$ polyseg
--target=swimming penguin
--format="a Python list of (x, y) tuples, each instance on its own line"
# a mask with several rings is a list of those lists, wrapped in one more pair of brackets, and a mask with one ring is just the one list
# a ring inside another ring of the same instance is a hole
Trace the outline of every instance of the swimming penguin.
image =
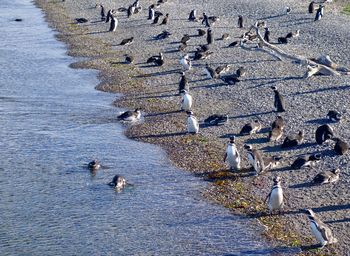
[(206, 74), (208, 79), (218, 78), (219, 77), (215, 70), (211, 67), (210, 67), (208, 63), (207, 63), (204, 69), (204, 70)]
[(188, 54), (187, 54), (180, 59), (180, 63), (183, 67), (186, 70), (190, 70), (192, 68), (192, 64)]
[(264, 163), (263, 158), (259, 150), (253, 149), (254, 148), (250, 145), (245, 144), (244, 147), (246, 149), (248, 158), (248, 162), (252, 165), (256, 173), (256, 175), (258, 175), (265, 170), (265, 166)]
[(231, 67), (231, 65), (230, 64), (226, 64), (224, 65), (219, 66), (215, 69), (215, 73), (220, 76), (220, 75), (225, 73), (229, 71)]
[(181, 105), (181, 110), (183, 111), (187, 111), (185, 112), (191, 111), (192, 106), (193, 102), (193, 98), (192, 97), (186, 90), (182, 90), (181, 94), (184, 96), (182, 96)]
[(309, 155), (305, 155), (296, 159), (292, 164), (291, 167), (293, 169), (301, 169), (305, 167), (310, 167), (314, 165), (320, 161), (321, 159), (321, 154), (317, 153)]
[(302, 211), (306, 214), (307, 214), (309, 221), (310, 219), (310, 224), (311, 230), (313, 234), (316, 238), (320, 244), (321, 248), (329, 244), (332, 244), (337, 243), (337, 239), (333, 236), (331, 229), (319, 219), (311, 209), (306, 209)]
[(103, 5), (101, 3), (99, 6), (101, 9), (100, 13), (101, 17), (101, 21), (104, 21), (106, 17), (105, 16), (105, 9)]
[(296, 136), (287, 136), (283, 142), (281, 146), (281, 148), (288, 148), (297, 146), (301, 144), (304, 140), (304, 132), (300, 130)]
[(98, 160), (97, 161), (96, 159), (88, 163), (88, 167), (91, 171), (95, 171), (99, 169), (101, 166)]
[(246, 74), (246, 69), (243, 67), (239, 67), (236, 72), (236, 74), (238, 78), (241, 77), (245, 76)]
[(323, 125), (322, 125), (316, 129), (315, 136), (317, 144), (321, 145), (327, 140), (331, 139), (334, 135), (334, 133), (332, 127), (327, 124)]
[(197, 32), (198, 30), (198, 36), (204, 36), (206, 33), (206, 31), (202, 29), (198, 29)]
[(275, 86), (272, 86), (271, 89), (273, 89), (274, 93), (274, 103), (275, 111), (278, 112), (285, 112), (285, 103), (284, 98), (279, 92)]
[(259, 120), (255, 120), (252, 122), (248, 123), (244, 125), (240, 132), (240, 135), (248, 135), (255, 134), (255, 133), (260, 131), (262, 127), (262, 126)]
[(270, 31), (268, 27), (265, 27), (264, 40), (269, 43), (270, 41)]
[(121, 45), (129, 45), (133, 43), (134, 41), (134, 37), (130, 37), (132, 38), (123, 39), (120, 44)]
[(244, 27), (243, 20), (243, 16), (239, 15), (238, 18), (238, 26), (239, 28), (243, 28)]
[(212, 115), (205, 119), (204, 122), (207, 125), (217, 125), (215, 126), (223, 124), (228, 121), (228, 117), (227, 115), (223, 115), (215, 114), (213, 115)]
[(312, 0), (308, 7), (308, 11), (310, 14), (314, 12), (314, 8), (316, 8), (314, 6), (315, 2), (313, 1)]
[(239, 153), (235, 144), (235, 137), (233, 136), (234, 137), (230, 137), (230, 141), (226, 149), (225, 155), (224, 158), (224, 162), (226, 162), (226, 159), (230, 167), (230, 171), (236, 171), (240, 170), (240, 163), (241, 161)]
[(134, 61), (134, 57), (130, 55), (126, 54), (125, 57), (125, 62), (128, 64), (132, 64)]
[(274, 212), (275, 211), (281, 211), (284, 205), (283, 199), (284, 200), (283, 190), (281, 186), (281, 178), (278, 176), (273, 179), (274, 184), (272, 188), (265, 201), (266, 202), (267, 201), (270, 214)]
[(238, 79), (236, 74), (232, 74), (234, 75), (229, 75), (221, 77), (220, 78), (222, 81), (229, 85), (233, 85), (237, 83), (238, 82), (240, 82), (240, 80)]
[(333, 141), (336, 142), (334, 147), (334, 151), (337, 153), (335, 154), (342, 155), (346, 154), (349, 149), (349, 145), (344, 141), (339, 138), (332, 138)]
[(271, 131), (269, 133), (268, 137), (269, 141), (277, 141), (282, 137), (284, 128), (284, 121), (282, 117), (281, 116), (277, 116), (275, 121), (272, 124)]
[(148, 13), (148, 20), (152, 20), (152, 22), (155, 18), (155, 12), (154, 8), (150, 7), (149, 6)]
[(168, 23), (169, 17), (169, 13), (167, 13), (164, 18), (160, 25), (166, 25)]
[(109, 31), (112, 32), (116, 31), (117, 25), (118, 27), (118, 22), (117, 18), (115, 18), (112, 14), (110, 17), (111, 21)]
[(126, 179), (123, 177), (119, 175), (115, 175), (112, 181), (113, 182), (108, 183), (108, 185), (114, 187), (115, 190), (117, 191), (121, 191), (127, 184)]
[(188, 111), (187, 114), (188, 115), (187, 122), (187, 129), (188, 133), (193, 134), (197, 134), (199, 131), (199, 124), (197, 118), (194, 116), (192, 111)]
[(182, 75), (179, 83), (179, 87), (178, 89), (179, 95), (181, 94), (183, 90), (186, 90), (188, 93), (189, 89), (188, 81), (186, 77), (185, 72), (182, 72)]
[(213, 34), (211, 29), (208, 29), (207, 32), (207, 44), (209, 45), (213, 43)]
[(340, 169), (337, 168), (330, 171), (329, 170), (321, 172), (314, 177), (313, 182), (315, 184), (324, 184), (331, 183), (335, 182), (339, 180)]
[(342, 116), (341, 115), (340, 113), (334, 110), (330, 110), (327, 115), (326, 118), (330, 120), (332, 122), (338, 122), (340, 121)]
[(210, 25), (208, 17), (204, 11), (203, 13), (203, 17), (202, 24), (205, 24), (206, 27), (210, 27)]
[(197, 21), (196, 15), (197, 13), (198, 12), (194, 9), (190, 12), (188, 20), (191, 21)]
[(136, 108), (138, 109), (135, 109), (135, 111), (127, 111), (121, 114), (117, 117), (119, 119), (117, 120), (128, 121), (136, 121), (140, 119), (141, 117), (141, 113), (140, 109)]

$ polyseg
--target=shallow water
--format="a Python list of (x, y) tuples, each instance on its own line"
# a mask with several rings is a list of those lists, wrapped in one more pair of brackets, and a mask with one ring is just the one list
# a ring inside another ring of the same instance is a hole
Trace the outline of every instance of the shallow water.
[[(182, 171), (170, 166), (163, 153), (158, 147), (128, 140), (123, 135), (123, 127), (115, 121), (117, 110), (110, 105), (115, 95), (95, 91), (94, 86), (98, 83), (95, 70), (75, 70), (67, 67), (75, 60), (66, 56), (64, 44), (57, 42), (52, 32), (44, 21), (42, 13), (27, 0), (1, 0), (0, 5), (0, 88), (1, 155), (0, 180), (0, 255), (194, 255), (267, 255), (276, 250), (269, 247), (261, 241), (259, 234), (251, 222), (232, 215), (225, 209), (207, 202), (200, 196), (200, 189), (204, 187), (205, 183)], [(114, 192), (107, 184), (116, 173), (126, 177), (134, 186), (121, 193)], [(107, 167), (101, 170), (93, 177), (86, 168), (86, 163), (96, 157)], [(14, 22), (14, 18), (23, 18), (23, 22)]]

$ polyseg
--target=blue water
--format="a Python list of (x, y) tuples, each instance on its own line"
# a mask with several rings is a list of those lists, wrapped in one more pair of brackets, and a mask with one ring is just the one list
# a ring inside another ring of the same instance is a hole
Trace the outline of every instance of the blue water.
[[(96, 70), (76, 70), (68, 67), (75, 60), (67, 55), (65, 45), (54, 38), (54, 34), (44, 21), (42, 13), (28, 0), (0, 0), (0, 114), (1, 130), (0, 145), (1, 151), (0, 184), (0, 255), (218, 255), (268, 255), (274, 250), (261, 241), (259, 230), (250, 221), (238, 218), (222, 207), (208, 203), (200, 194), (206, 183), (170, 165), (163, 152), (157, 147), (129, 140), (123, 136), (123, 128), (116, 120), (117, 110), (110, 104), (116, 96), (94, 90), (98, 83)], [(118, 194), (106, 185), (116, 173), (124, 176), (135, 186)], [(97, 157), (105, 167), (94, 176), (86, 169), (86, 163)], [(22, 18), (24, 22), (14, 22), (14, 18)]]

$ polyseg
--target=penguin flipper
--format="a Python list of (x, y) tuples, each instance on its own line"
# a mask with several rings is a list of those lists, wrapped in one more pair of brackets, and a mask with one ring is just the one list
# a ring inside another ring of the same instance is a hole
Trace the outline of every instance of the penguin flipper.
[(265, 204), (270, 197), (272, 192), (272, 189), (266, 198), (265, 198), (264, 202)]
[(227, 157), (227, 153), (225, 153), (223, 162), (226, 162)]
[(329, 243), (333, 243), (337, 242), (337, 239), (333, 238), (333, 236), (331, 230), (326, 226), (321, 224), (320, 226), (319, 224), (319, 229), (321, 233), (323, 238)]

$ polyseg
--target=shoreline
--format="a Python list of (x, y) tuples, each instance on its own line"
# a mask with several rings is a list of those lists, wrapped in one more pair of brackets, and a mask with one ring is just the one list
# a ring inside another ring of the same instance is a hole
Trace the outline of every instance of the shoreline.
[[(96, 36), (86, 27), (74, 23), (74, 16), (63, 8), (65, 4), (58, 1), (47, 2), (42, 0), (35, 0), (37, 6), (44, 10), (49, 24), (59, 32), (58, 39), (65, 42), (69, 47), (68, 55), (80, 57), (87, 57), (88, 60), (72, 64), (72, 68), (90, 68), (100, 70), (99, 78), (101, 82), (96, 89), (105, 91), (124, 94), (114, 105), (125, 108), (132, 108), (141, 107), (146, 114), (144, 123), (129, 127), (126, 132), (126, 137), (161, 146), (166, 152), (171, 161), (179, 168), (191, 171), (196, 175), (211, 181), (213, 185), (204, 193), (206, 197), (230, 209), (236, 214), (250, 218), (255, 218), (268, 228), (264, 235), (266, 240), (278, 246), (307, 246), (316, 243), (310, 231), (306, 217), (293, 211), (293, 207), (287, 207), (288, 214), (280, 216), (266, 216), (260, 212), (266, 212), (266, 207), (262, 201), (271, 188), (271, 178), (280, 172), (270, 172), (258, 179), (250, 176), (233, 174), (226, 172), (227, 166), (222, 161), (228, 135), (234, 133), (244, 122), (255, 116), (260, 116), (265, 128), (273, 118), (273, 113), (251, 115), (262, 106), (258, 104), (249, 108), (246, 102), (261, 94), (258, 90), (254, 90), (249, 97), (243, 93), (242, 98), (232, 97), (237, 89), (220, 86), (211, 86), (212, 81), (195, 81), (201, 75), (197, 73), (191, 74), (190, 83), (205, 83), (203, 87), (197, 86), (193, 88), (194, 98), (203, 103), (217, 107), (214, 111), (219, 111), (230, 114), (230, 123), (222, 127), (205, 129), (198, 135), (194, 136), (185, 134), (185, 114), (179, 111), (179, 98), (176, 94), (179, 77), (179, 70), (170, 73), (166, 67), (157, 68), (151, 67), (151, 73), (147, 68), (127, 65), (122, 63), (123, 54), (128, 48), (119, 49), (101, 35)], [(320, 250), (312, 250), (304, 251), (301, 255), (346, 255), (346, 246), (340, 244)], [(261, 69), (266, 64), (275, 62), (265, 55), (258, 53), (244, 53), (246, 58)], [(215, 112), (209, 107), (201, 109), (196, 105), (195, 110), (201, 120)], [(89, 8), (72, 10), (87, 16), (93, 14), (93, 19), (98, 18), (98, 9)], [(301, 69), (293, 64), (284, 63), (288, 68), (280, 73), (288, 77), (290, 71), (299, 74)], [(320, 78), (322, 84), (319, 89), (327, 88), (327, 84), (333, 80), (326, 78)], [(170, 55), (169, 62), (172, 67), (177, 65), (178, 59)], [(250, 140), (261, 141), (267, 134), (258, 134)], [(345, 83), (349, 83), (349, 78), (341, 78), (336, 82), (341, 85), (344, 79)], [(270, 95), (270, 90), (268, 85), (263, 91), (263, 95)], [(137, 16), (141, 23), (147, 23), (143, 16)], [(290, 79), (303, 87), (303, 83), (298, 79)], [(264, 110), (271, 108), (267, 102), (263, 102)], [(255, 62), (257, 56), (265, 62), (261, 64)], [(330, 205), (328, 198), (323, 200), (322, 205)], [(291, 195), (293, 191), (283, 184), (287, 189), (287, 194)], [(161, 77), (157, 83), (153, 86), (152, 80)], [(239, 149), (243, 144), (243, 138), (239, 138)], [(232, 99), (234, 99), (236, 110), (232, 110)], [(239, 49), (234, 49), (234, 54), (241, 54)], [(241, 91), (248, 85), (238, 85)], [(264, 79), (257, 80), (253, 84), (264, 82)], [(126, 25), (126, 21), (122, 19), (120, 26)], [(308, 152), (302, 149), (295, 154)], [(346, 61), (336, 56), (336, 61)], [(236, 61), (234, 66), (240, 65), (241, 61)], [(301, 197), (293, 205), (300, 204)], [(318, 84), (317, 79), (309, 83)], [(224, 95), (227, 90), (231, 93), (228, 96)], [(349, 214), (349, 209), (345, 207), (345, 213)], [(293, 45), (297, 52), (302, 50)], [(298, 196), (306, 195), (304, 190)], [(174, 44), (171, 48), (176, 48), (179, 44)], [(259, 71), (254, 71), (259, 79)], [(163, 84), (171, 80), (171, 85)], [(219, 98), (220, 106), (215, 105)], [(240, 120), (239, 124), (235, 123), (236, 118)], [(333, 164), (332, 160), (328, 159), (328, 163)], [(336, 217), (343, 216), (343, 211)], [(210, 63), (216, 58), (210, 58)], [(310, 89), (307, 83), (305, 89)], [(296, 127), (290, 127), (291, 132)], [(345, 228), (350, 223), (345, 222)], [(96, 29), (92, 27), (94, 34)], [(281, 174), (286, 173), (282, 169)], [(306, 116), (311, 117), (309, 112)], [(312, 140), (310, 135), (308, 141)], [(333, 230), (335, 234), (341, 235)], [(290, 121), (294, 120), (289, 116)], [(306, 128), (310, 131), (311, 127)]]

